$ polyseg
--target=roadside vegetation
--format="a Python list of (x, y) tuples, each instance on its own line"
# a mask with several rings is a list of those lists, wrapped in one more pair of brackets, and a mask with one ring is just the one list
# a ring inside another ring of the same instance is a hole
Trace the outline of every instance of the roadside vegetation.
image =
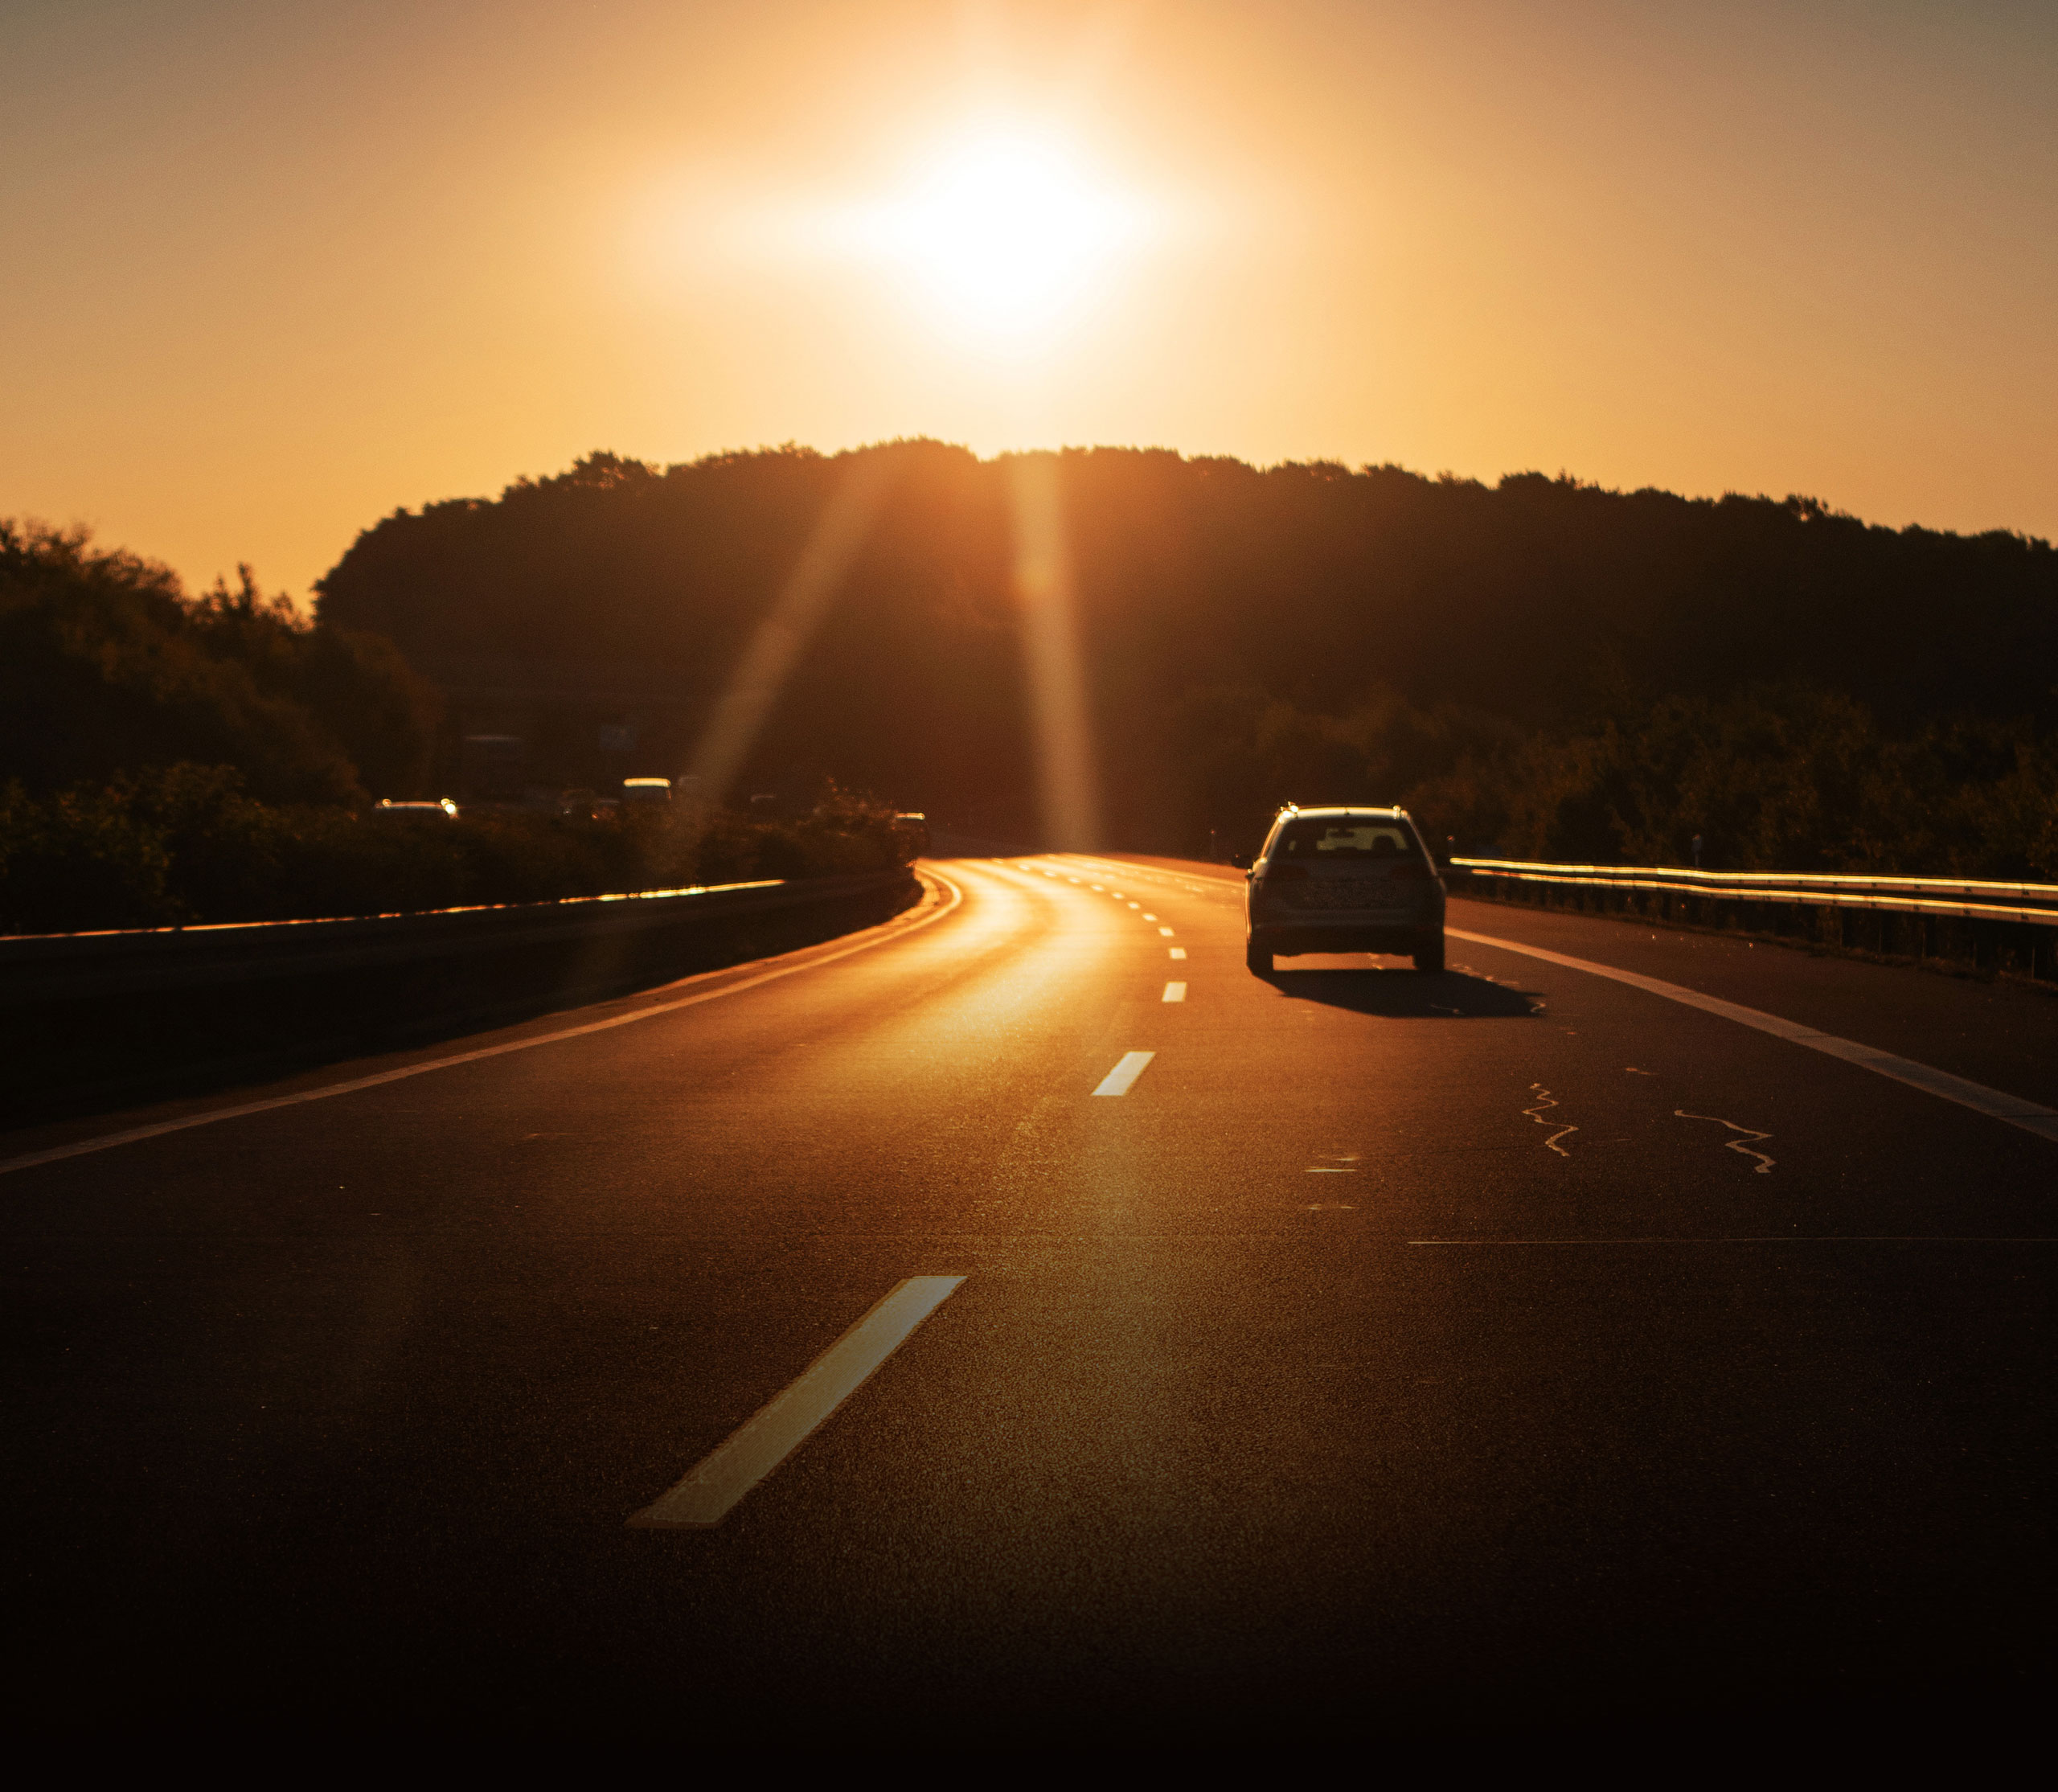
[(1269, 814), (1277, 800), (1404, 802), (1439, 847), (1480, 856), (1670, 866), (1689, 865), (1696, 834), (1707, 867), (2058, 880), (2058, 737), (2026, 716), (2007, 720), (1963, 714), (1932, 719), (1896, 736), (1847, 694), (1798, 682), (1754, 686), (1720, 698), (1683, 697), (1601, 706), (1580, 721), (1531, 730), (1457, 704), (1422, 711), (1384, 691), (1339, 716), (1311, 711), (1244, 687), (1196, 692), (1180, 709), (1178, 725), (1215, 813)]
[(719, 809), (625, 810), (571, 818), (518, 810), (469, 810), (459, 816), (379, 814), (373, 799), (420, 793), (433, 747), (439, 699), (386, 635), (301, 617), (285, 597), (264, 595), (247, 566), (195, 600), (164, 565), (94, 544), (85, 532), (0, 521), (0, 932), (19, 933), (361, 915), (877, 869), (905, 861), (888, 806), (825, 784), (823, 799), (804, 815), (771, 820)]
[(233, 769), (188, 764), (127, 774), (35, 798), (18, 781), (0, 786), (0, 933), (26, 933), (366, 915), (879, 870), (905, 863), (909, 855), (885, 806), (833, 789), (804, 817), (773, 821), (718, 811), (627, 810), (576, 818), (514, 810), (392, 814), (331, 804), (269, 804), (249, 796)]

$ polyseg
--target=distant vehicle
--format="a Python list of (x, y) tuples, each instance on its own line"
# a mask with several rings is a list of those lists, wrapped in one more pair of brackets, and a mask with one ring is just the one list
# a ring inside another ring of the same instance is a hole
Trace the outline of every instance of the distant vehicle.
[(382, 816), (432, 816), (440, 819), (454, 819), (459, 816), (459, 807), (456, 802), (448, 798), (437, 800), (404, 801), (382, 800), (374, 808), (374, 814)]
[(924, 855), (930, 850), (931, 839), (925, 814), (922, 812), (904, 812), (894, 815), (892, 825), (895, 835), (912, 857)]
[(628, 805), (658, 806), (669, 805), (672, 799), (672, 781), (668, 777), (626, 777), (622, 783), (621, 801)]
[(1301, 807), (1290, 805), (1280, 811), (1256, 860), (1234, 859), (1247, 867), (1247, 966), (1256, 975), (1272, 975), (1276, 957), (1310, 953), (1363, 952), (1410, 955), (1418, 971), (1440, 972), (1445, 966), (1445, 888), (1407, 811), (1396, 808)]

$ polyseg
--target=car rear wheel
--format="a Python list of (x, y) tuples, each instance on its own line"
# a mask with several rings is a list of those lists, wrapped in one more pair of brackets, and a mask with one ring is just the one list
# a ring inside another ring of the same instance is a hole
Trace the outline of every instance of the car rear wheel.
[(1440, 933), (1433, 942), (1416, 951), (1412, 955), (1413, 964), (1417, 972), (1439, 973), (1444, 970), (1445, 963), (1445, 945), (1444, 936)]
[(1246, 958), (1247, 968), (1253, 974), (1261, 977), (1270, 977), (1274, 972), (1274, 954), (1271, 949), (1261, 946), (1253, 939), (1247, 944)]

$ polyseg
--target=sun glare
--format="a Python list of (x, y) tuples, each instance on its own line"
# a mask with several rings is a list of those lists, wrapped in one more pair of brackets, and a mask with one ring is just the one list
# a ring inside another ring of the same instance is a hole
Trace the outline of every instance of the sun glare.
[(965, 145), (934, 160), (905, 195), (871, 213), (865, 234), (920, 298), (964, 330), (994, 338), (1019, 338), (1043, 331), (1097, 294), (1115, 257), (1138, 238), (1143, 219), (1138, 203), (1095, 178), (1060, 146), (1030, 137), (993, 137)]

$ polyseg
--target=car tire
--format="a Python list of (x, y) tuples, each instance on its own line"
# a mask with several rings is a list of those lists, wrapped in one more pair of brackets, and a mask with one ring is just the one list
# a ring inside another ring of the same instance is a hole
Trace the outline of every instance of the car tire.
[(1247, 968), (1255, 975), (1269, 978), (1274, 974), (1274, 954), (1271, 949), (1261, 946), (1254, 939), (1247, 943), (1246, 955)]
[(1416, 970), (1424, 973), (1441, 973), (1445, 968), (1445, 943), (1444, 936), (1440, 932), (1432, 941), (1413, 952), (1412, 960)]

